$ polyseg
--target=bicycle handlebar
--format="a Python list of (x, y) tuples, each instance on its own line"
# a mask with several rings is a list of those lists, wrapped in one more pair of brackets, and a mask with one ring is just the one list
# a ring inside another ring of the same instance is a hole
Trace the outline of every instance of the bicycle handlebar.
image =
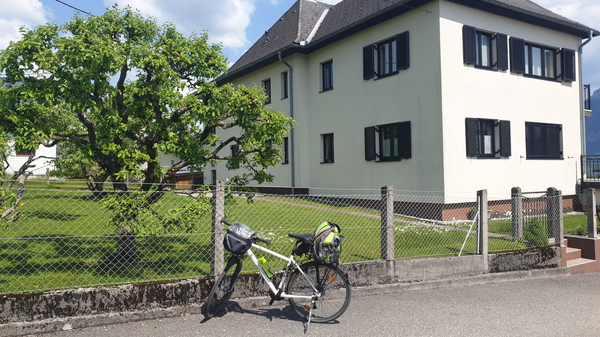
[[(255, 241), (259, 241), (264, 243), (268, 245), (270, 245), (272, 242), (272, 240), (261, 238), (255, 235), (254, 236)], [(224, 218), (220, 221), (223, 223), (227, 225), (227, 226), (231, 226), (233, 225)]]
[(255, 236), (254, 237), (256, 241), (260, 241), (268, 245), (270, 245), (272, 242), (272, 240), (262, 238)]

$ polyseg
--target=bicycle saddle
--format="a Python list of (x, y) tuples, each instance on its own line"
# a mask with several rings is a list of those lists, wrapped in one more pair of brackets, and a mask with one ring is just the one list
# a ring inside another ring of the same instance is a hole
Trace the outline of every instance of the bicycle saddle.
[(312, 234), (299, 234), (289, 233), (288, 236), (292, 238), (294, 238), (302, 242), (303, 243), (310, 243), (311, 240), (313, 236)]

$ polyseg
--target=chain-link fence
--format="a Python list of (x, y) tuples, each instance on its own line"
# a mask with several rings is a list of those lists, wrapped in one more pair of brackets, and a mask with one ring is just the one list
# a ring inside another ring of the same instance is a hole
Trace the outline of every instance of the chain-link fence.
[[(92, 193), (83, 186), (78, 189), (67, 184), (56, 184), (50, 188), (25, 184), (24, 189), (2, 190), (3, 213), (0, 228), (0, 293), (13, 293), (90, 286), (172, 280), (207, 276), (214, 272), (214, 244), (223, 245), (213, 234), (215, 194), (212, 190), (175, 190), (164, 192), (114, 192)], [(362, 191), (356, 194), (279, 195), (243, 191), (239, 189), (224, 193), (224, 217), (230, 221), (240, 221), (252, 228), (260, 236), (274, 241), (270, 248), (287, 256), (295, 243), (287, 233), (312, 233), (317, 225), (325, 220), (337, 223), (346, 239), (343, 246), (342, 263), (383, 259), (457, 256), (477, 253), (478, 206), (475, 198), (448, 198), (389, 190)], [(524, 241), (514, 238), (509, 212), (490, 212), (489, 251), (515, 250), (524, 247)], [(509, 199), (507, 205), (490, 202), (492, 209), (511, 208)], [(270, 260), (275, 270), (284, 266)], [(253, 264), (247, 263), (244, 271), (252, 271)]]
[(546, 191), (534, 192), (523, 192), (518, 188), (512, 188), (512, 200), (493, 200), (488, 202), (488, 234), (490, 238), (497, 238), (501, 241), (489, 240), (489, 252), (498, 252), (507, 250), (505, 246), (499, 243), (510, 241), (519, 249), (538, 247), (562, 242), (563, 230), (562, 218), (563, 214), (563, 204), (561, 192), (551, 188)]

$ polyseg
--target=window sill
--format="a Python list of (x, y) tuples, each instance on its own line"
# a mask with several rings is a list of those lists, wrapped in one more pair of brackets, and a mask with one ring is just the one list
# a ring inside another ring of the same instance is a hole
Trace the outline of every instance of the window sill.
[(320, 162), (320, 164), (332, 164), (335, 162), (333, 161), (329, 161), (325, 162)]
[(527, 74), (523, 73), (523, 76), (529, 78), (537, 79), (542, 80), (553, 82), (561, 82), (561, 80), (559, 79), (548, 77), (539, 76), (535, 75)]
[(399, 71), (394, 71), (396, 72), (393, 72), (379, 76), (379, 75), (375, 78), (373, 79), (376, 81), (380, 79), (381, 79), (393, 76), (399, 74)]
[(320, 91), (319, 93), (327, 92), (328, 91), (332, 91), (333, 89), (333, 87), (329, 88), (327, 88)]

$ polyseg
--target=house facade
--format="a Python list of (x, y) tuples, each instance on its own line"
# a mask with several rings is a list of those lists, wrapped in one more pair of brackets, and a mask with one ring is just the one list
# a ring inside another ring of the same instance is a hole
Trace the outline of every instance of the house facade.
[[(511, 187), (519, 186), (524, 191), (544, 191), (551, 186), (563, 191), (563, 195), (575, 195), (582, 151), (582, 120), (583, 116), (580, 47), (587, 39), (600, 35), (598, 31), (553, 13), (527, 0), (345, 0), (334, 6), (310, 0), (299, 0), (216, 82), (262, 86), (270, 97), (265, 104), (295, 119), (298, 123), (285, 141), (283, 162), (269, 171), (276, 177), (271, 187), (290, 187), (309, 193), (354, 189), (375, 189), (392, 184), (396, 190), (425, 192), (449, 198), (473, 197), (478, 189), (487, 189), (491, 197), (509, 198)], [(203, 176), (224, 179), (236, 175), (221, 164), (206, 170)]]
[[(27, 170), (27, 171), (36, 176), (43, 176), (47, 174), (47, 172), (55, 170), (55, 166), (53, 160), (56, 156), (56, 146), (48, 147), (40, 145), (38, 149), (35, 153), (35, 157), (41, 157), (32, 162)], [(7, 159), (6, 168), (5, 170), (8, 175), (11, 175), (18, 171), (25, 164), (29, 158), (30, 154), (29, 152), (17, 152), (12, 153)]]

